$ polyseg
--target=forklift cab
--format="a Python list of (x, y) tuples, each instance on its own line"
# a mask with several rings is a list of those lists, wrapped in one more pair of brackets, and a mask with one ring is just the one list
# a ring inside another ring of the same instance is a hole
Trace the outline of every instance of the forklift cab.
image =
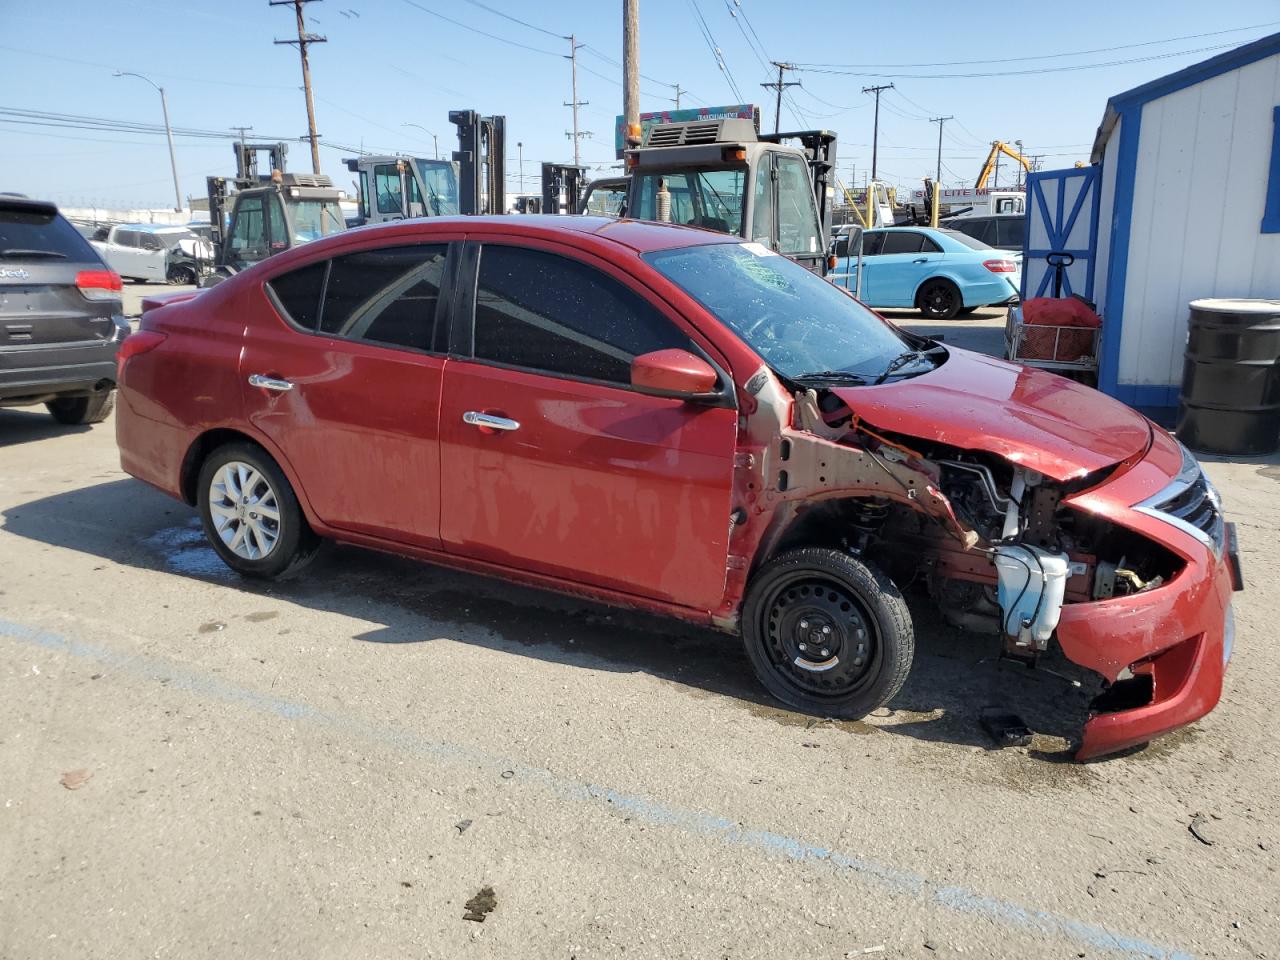
[(459, 195), (457, 165), (450, 161), (419, 158), (383, 156), (348, 159), (346, 163), (350, 171), (359, 174), (360, 222), (373, 223), (421, 217), (455, 215), (459, 213)]
[(237, 271), (289, 248), (343, 230), (345, 225), (335, 191), (329, 188), (281, 184), (243, 190), (235, 195), (222, 264)]
[[(643, 146), (627, 153), (631, 177), (626, 209), (629, 217), (683, 224), (741, 236), (791, 258), (822, 276), (828, 269), (827, 231), (828, 195), (827, 178), (834, 164), (834, 135), (820, 131), (759, 137), (750, 120), (729, 119), (684, 124), (656, 125), (647, 129)], [(782, 141), (800, 138), (803, 149)]]

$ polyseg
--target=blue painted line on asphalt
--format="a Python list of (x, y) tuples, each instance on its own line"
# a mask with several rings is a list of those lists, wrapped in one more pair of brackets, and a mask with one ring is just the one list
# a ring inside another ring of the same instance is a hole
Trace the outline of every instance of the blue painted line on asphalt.
[(433, 741), (413, 733), (342, 716), (301, 703), (266, 694), (145, 654), (128, 654), (21, 623), (0, 619), (0, 636), (107, 666), (138, 677), (166, 680), (169, 687), (288, 720), (316, 724), (423, 757), (467, 763), (491, 770), (513, 770), (520, 779), (540, 784), (550, 792), (569, 800), (600, 803), (654, 825), (800, 862), (825, 863), (874, 883), (891, 893), (908, 895), (964, 915), (985, 918), (1007, 929), (1055, 937), (1116, 955), (1163, 960), (1195, 960), (1188, 952), (1112, 931), (1102, 926), (976, 893), (960, 886), (936, 884), (922, 876), (771, 831), (747, 829), (734, 820), (673, 806), (641, 795), (625, 793), (560, 776), (547, 769), (522, 766), (487, 753), (451, 743)]

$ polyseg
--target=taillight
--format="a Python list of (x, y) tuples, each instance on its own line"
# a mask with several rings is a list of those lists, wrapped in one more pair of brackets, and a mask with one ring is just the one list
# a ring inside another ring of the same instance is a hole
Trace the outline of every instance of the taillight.
[(994, 273), (1013, 273), (1017, 271), (1016, 263), (1006, 260), (988, 260), (983, 263), (985, 268)]
[(164, 342), (166, 335), (155, 331), (141, 330), (130, 335), (121, 343), (116, 356), (117, 366), (117, 380), (121, 379), (127, 361), (131, 358), (154, 349)]
[(112, 270), (87, 270), (76, 273), (75, 284), (85, 299), (97, 301), (116, 299), (122, 299), (122, 280), (119, 274)]

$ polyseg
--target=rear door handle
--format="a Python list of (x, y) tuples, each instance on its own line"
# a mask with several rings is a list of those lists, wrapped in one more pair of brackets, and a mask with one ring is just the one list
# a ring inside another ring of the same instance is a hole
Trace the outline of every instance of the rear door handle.
[(287, 392), (293, 389), (293, 384), (287, 380), (275, 378), (260, 374), (253, 374), (248, 377), (248, 385), (276, 392)]
[(488, 414), (476, 411), (466, 411), (462, 417), (463, 422), (470, 425), (494, 430), (507, 431), (514, 431), (520, 428), (520, 423), (512, 419)]

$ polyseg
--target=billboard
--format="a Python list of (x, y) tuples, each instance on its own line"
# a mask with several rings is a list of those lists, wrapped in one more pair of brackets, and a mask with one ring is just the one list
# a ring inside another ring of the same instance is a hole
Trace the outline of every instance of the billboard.
[[(718, 106), (640, 113), (641, 137), (648, 128), (658, 123), (680, 123), (735, 118), (749, 119), (753, 121), (758, 132), (760, 124), (760, 107), (750, 104)], [(621, 160), (624, 156), (625, 140), (625, 119), (620, 115), (615, 118), (615, 141), (616, 157)]]

